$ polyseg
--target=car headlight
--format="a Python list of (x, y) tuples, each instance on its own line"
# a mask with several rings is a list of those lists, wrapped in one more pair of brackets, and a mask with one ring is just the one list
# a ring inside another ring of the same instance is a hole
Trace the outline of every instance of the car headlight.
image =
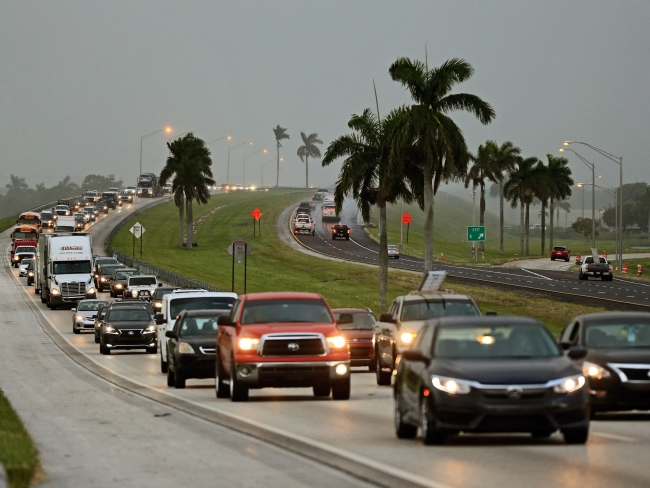
[(247, 351), (255, 349), (259, 344), (259, 339), (253, 338), (240, 338), (238, 344), (240, 349), (243, 350)]
[(193, 354), (196, 352), (195, 351), (191, 345), (185, 342), (181, 342), (179, 343), (178, 352), (181, 354)]
[(75, 319), (78, 321), (84, 321), (85, 319), (85, 317), (81, 315), (75, 315)]
[(14, 255), (14, 260), (17, 261), (21, 258), (17, 255)]
[(138, 294), (138, 291), (136, 290), (132, 290), (131, 295), (133, 298), (137, 298)]
[(345, 347), (346, 345), (346, 341), (345, 337), (341, 336), (334, 336), (332, 337), (327, 337), (327, 342), (330, 347), (331, 348), (340, 349)]
[(582, 366), (582, 370), (584, 375), (590, 378), (599, 380), (605, 378), (611, 377), (611, 372), (597, 364), (591, 362), (585, 361)]
[(154, 333), (156, 330), (156, 326), (155, 324), (151, 324), (145, 329), (145, 333)]
[(34, 276), (34, 272), (33, 271), (29, 271), (28, 274), (28, 276), (32, 277)]
[(108, 280), (104, 277), (101, 277), (100, 281), (102, 282), (106, 282)]
[(118, 283), (118, 284), (115, 285), (115, 288), (119, 289), (123, 288), (123, 285)]
[(575, 375), (558, 380), (556, 385), (554, 387), (554, 391), (557, 393), (561, 393), (563, 394), (575, 392), (581, 388), (585, 385), (586, 381), (585, 377), (582, 375)]
[(110, 334), (118, 334), (118, 332), (114, 327), (110, 325), (106, 325), (104, 328), (104, 332)]
[(163, 308), (162, 307), (162, 303), (160, 302), (154, 302), (154, 308), (159, 309)]
[(87, 291), (87, 294), (94, 294), (96, 293), (96, 289), (94, 287), (90, 287)]
[(450, 378), (438, 376), (432, 376), (432, 383), (435, 388), (451, 395), (462, 394), (468, 394), (471, 389), (469, 385), (461, 380)]
[(406, 333), (402, 333), (400, 337), (401, 341), (405, 344), (410, 344), (414, 340), (417, 335), (417, 333), (413, 333), (405, 332)]
[(61, 294), (59, 290), (57, 288), (53, 288), (50, 290), (50, 294), (53, 295), (59, 295)]

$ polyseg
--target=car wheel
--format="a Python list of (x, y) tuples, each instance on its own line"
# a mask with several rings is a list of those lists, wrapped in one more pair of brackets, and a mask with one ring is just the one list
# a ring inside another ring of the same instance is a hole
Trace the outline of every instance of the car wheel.
[(566, 262), (569, 262), (570, 260), (570, 258), (565, 259)]
[(377, 363), (374, 357), (370, 365), (368, 367), (370, 372), (371, 371), (376, 371), (377, 365)]
[(149, 354), (157, 354), (157, 345), (155, 346), (146, 348), (146, 353)]
[(162, 351), (162, 346), (160, 349), (160, 365), (161, 373), (163, 373), (163, 374), (168, 372), (168, 364), (167, 362), (163, 360)]
[(99, 343), (100, 342), (99, 337), (96, 333), (94, 334), (95, 338), (94, 336), (95, 343)]
[(391, 384), (391, 379), (392, 371), (382, 371), (382, 365), (378, 354), (376, 354), (375, 363), (375, 368), (376, 374), (377, 384), (381, 386), (387, 386)]
[(80, 333), (79, 329), (76, 328), (74, 324), (73, 325), (73, 332), (74, 334), (78, 334)]
[(174, 374), (174, 387), (177, 389), (184, 389), (186, 385), (186, 380), (182, 373), (176, 372)]
[(555, 258), (551, 257), (551, 261), (555, 261)]
[(608, 281), (608, 277), (603, 275), (601, 278), (601, 281)]
[(242, 385), (236, 378), (234, 357), (231, 360), (230, 384), (231, 398), (231, 402), (244, 402), (248, 401), (249, 391), (248, 387)]
[(220, 359), (219, 353), (216, 356), (216, 373), (215, 382), (216, 398), (230, 398), (230, 384)]
[(351, 380), (349, 376), (346, 380), (340, 380), (332, 383), (332, 396), (333, 400), (349, 400), (350, 396), (351, 386)]
[(583, 428), (573, 429), (569, 429), (562, 431), (566, 444), (584, 444), (588, 441), (589, 431), (588, 426)]
[(175, 385), (175, 376), (171, 369), (168, 368), (167, 373), (167, 386), (170, 387), (174, 387)]
[(417, 433), (417, 426), (411, 425), (403, 422), (402, 418), (402, 414), (399, 406), (399, 402), (395, 398), (394, 407), (394, 423), (396, 434), (399, 439), (412, 439), (416, 437)]
[(445, 433), (435, 427), (435, 420), (430, 420), (429, 407), (427, 397), (422, 396), (420, 403), (420, 427), (424, 444), (429, 445), (441, 445), (445, 443), (446, 439)]
[(328, 384), (319, 384), (313, 386), (313, 392), (315, 397), (328, 397), (330, 396), (331, 386)]
[[(105, 346), (103, 346), (101, 353), (104, 355), (110, 355), (111, 353), (111, 349)], [(101, 349), (101, 344), (100, 347)]]
[(553, 431), (551, 430), (535, 430), (531, 432), (532, 437), (535, 438), (546, 438), (550, 437), (553, 433)]

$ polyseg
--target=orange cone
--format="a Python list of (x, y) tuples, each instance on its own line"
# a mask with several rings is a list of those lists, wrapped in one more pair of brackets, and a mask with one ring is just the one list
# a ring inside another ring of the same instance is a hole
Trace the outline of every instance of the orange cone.
[(629, 273), (628, 272), (628, 264), (626, 263), (625, 262), (622, 269), (622, 273), (625, 274)]
[(641, 264), (638, 264), (637, 269), (637, 276), (640, 277), (642, 276), (643, 268)]
[(603, 255), (607, 260), (608, 256), (607, 251), (605, 250), (603, 250)]
[(440, 257), (441, 261), (444, 261), (445, 260), (444, 253), (441, 252), (441, 256)]

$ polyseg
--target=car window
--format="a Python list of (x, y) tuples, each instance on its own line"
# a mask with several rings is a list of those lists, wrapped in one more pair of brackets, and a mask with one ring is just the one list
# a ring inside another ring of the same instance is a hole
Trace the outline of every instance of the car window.
[(146, 310), (142, 309), (137, 309), (114, 309), (110, 311), (107, 318), (107, 322), (126, 321), (150, 321), (150, 315)]
[(570, 322), (572, 323), (567, 324), (561, 334), (560, 339), (561, 342), (569, 342), (571, 341), (571, 337), (575, 336), (573, 332), (578, 323)]
[(156, 278), (154, 277), (131, 277), (129, 280), (129, 285), (132, 286), (143, 286), (156, 285)]
[(235, 300), (235, 297), (229, 297), (200, 296), (196, 297), (186, 297), (170, 298), (170, 317), (176, 317), (184, 310), (230, 310)]
[(115, 279), (118, 280), (123, 280), (125, 279), (129, 276), (139, 275), (141, 273), (137, 270), (129, 270), (127, 271), (120, 271), (116, 272)]
[(81, 311), (96, 311), (108, 304), (108, 302), (94, 301), (83, 301), (79, 303), (78, 310)]
[(241, 324), (283, 323), (292, 322), (327, 323), (333, 323), (333, 318), (327, 306), (323, 300), (317, 299), (288, 298), (282, 299), (250, 300), (245, 303), (242, 313)]
[(180, 328), (180, 336), (182, 337), (199, 335), (202, 336), (211, 336), (216, 334), (217, 328), (217, 323), (215, 317), (186, 317), (183, 322)]
[(473, 302), (469, 300), (444, 300), (436, 299), (434, 300), (424, 298), (420, 300), (413, 300), (405, 301), (402, 308), (401, 321), (425, 320), (445, 316), (478, 316), (480, 313)]
[[(376, 320), (373, 314), (369, 313), (356, 313), (352, 314), (353, 319), (353, 323), (338, 324), (338, 328), (341, 330), (373, 330), (376, 323)], [(339, 320), (341, 314), (335, 312), (334, 316), (337, 321)]]
[(587, 325), (585, 329), (585, 345), (589, 348), (650, 348), (650, 319), (622, 319), (605, 323)]
[(416, 339), (417, 340), (419, 339), (418, 347), (423, 354), (430, 357), (432, 348), (431, 342), (433, 337), (434, 327), (430, 326), (424, 326), (418, 335)]

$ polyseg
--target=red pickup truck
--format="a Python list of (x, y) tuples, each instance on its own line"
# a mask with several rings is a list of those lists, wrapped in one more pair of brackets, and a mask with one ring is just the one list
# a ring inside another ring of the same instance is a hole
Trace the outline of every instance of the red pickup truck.
[(347, 400), (350, 396), (350, 355), (348, 343), (341, 331), (326, 300), (320, 294), (292, 292), (271, 292), (241, 295), (235, 303), (230, 314), (218, 317), (216, 372), (216, 398), (230, 398), (234, 402), (248, 401), (249, 389), (271, 387), (311, 387), (315, 396), (320, 397), (332, 396), (334, 400)]

